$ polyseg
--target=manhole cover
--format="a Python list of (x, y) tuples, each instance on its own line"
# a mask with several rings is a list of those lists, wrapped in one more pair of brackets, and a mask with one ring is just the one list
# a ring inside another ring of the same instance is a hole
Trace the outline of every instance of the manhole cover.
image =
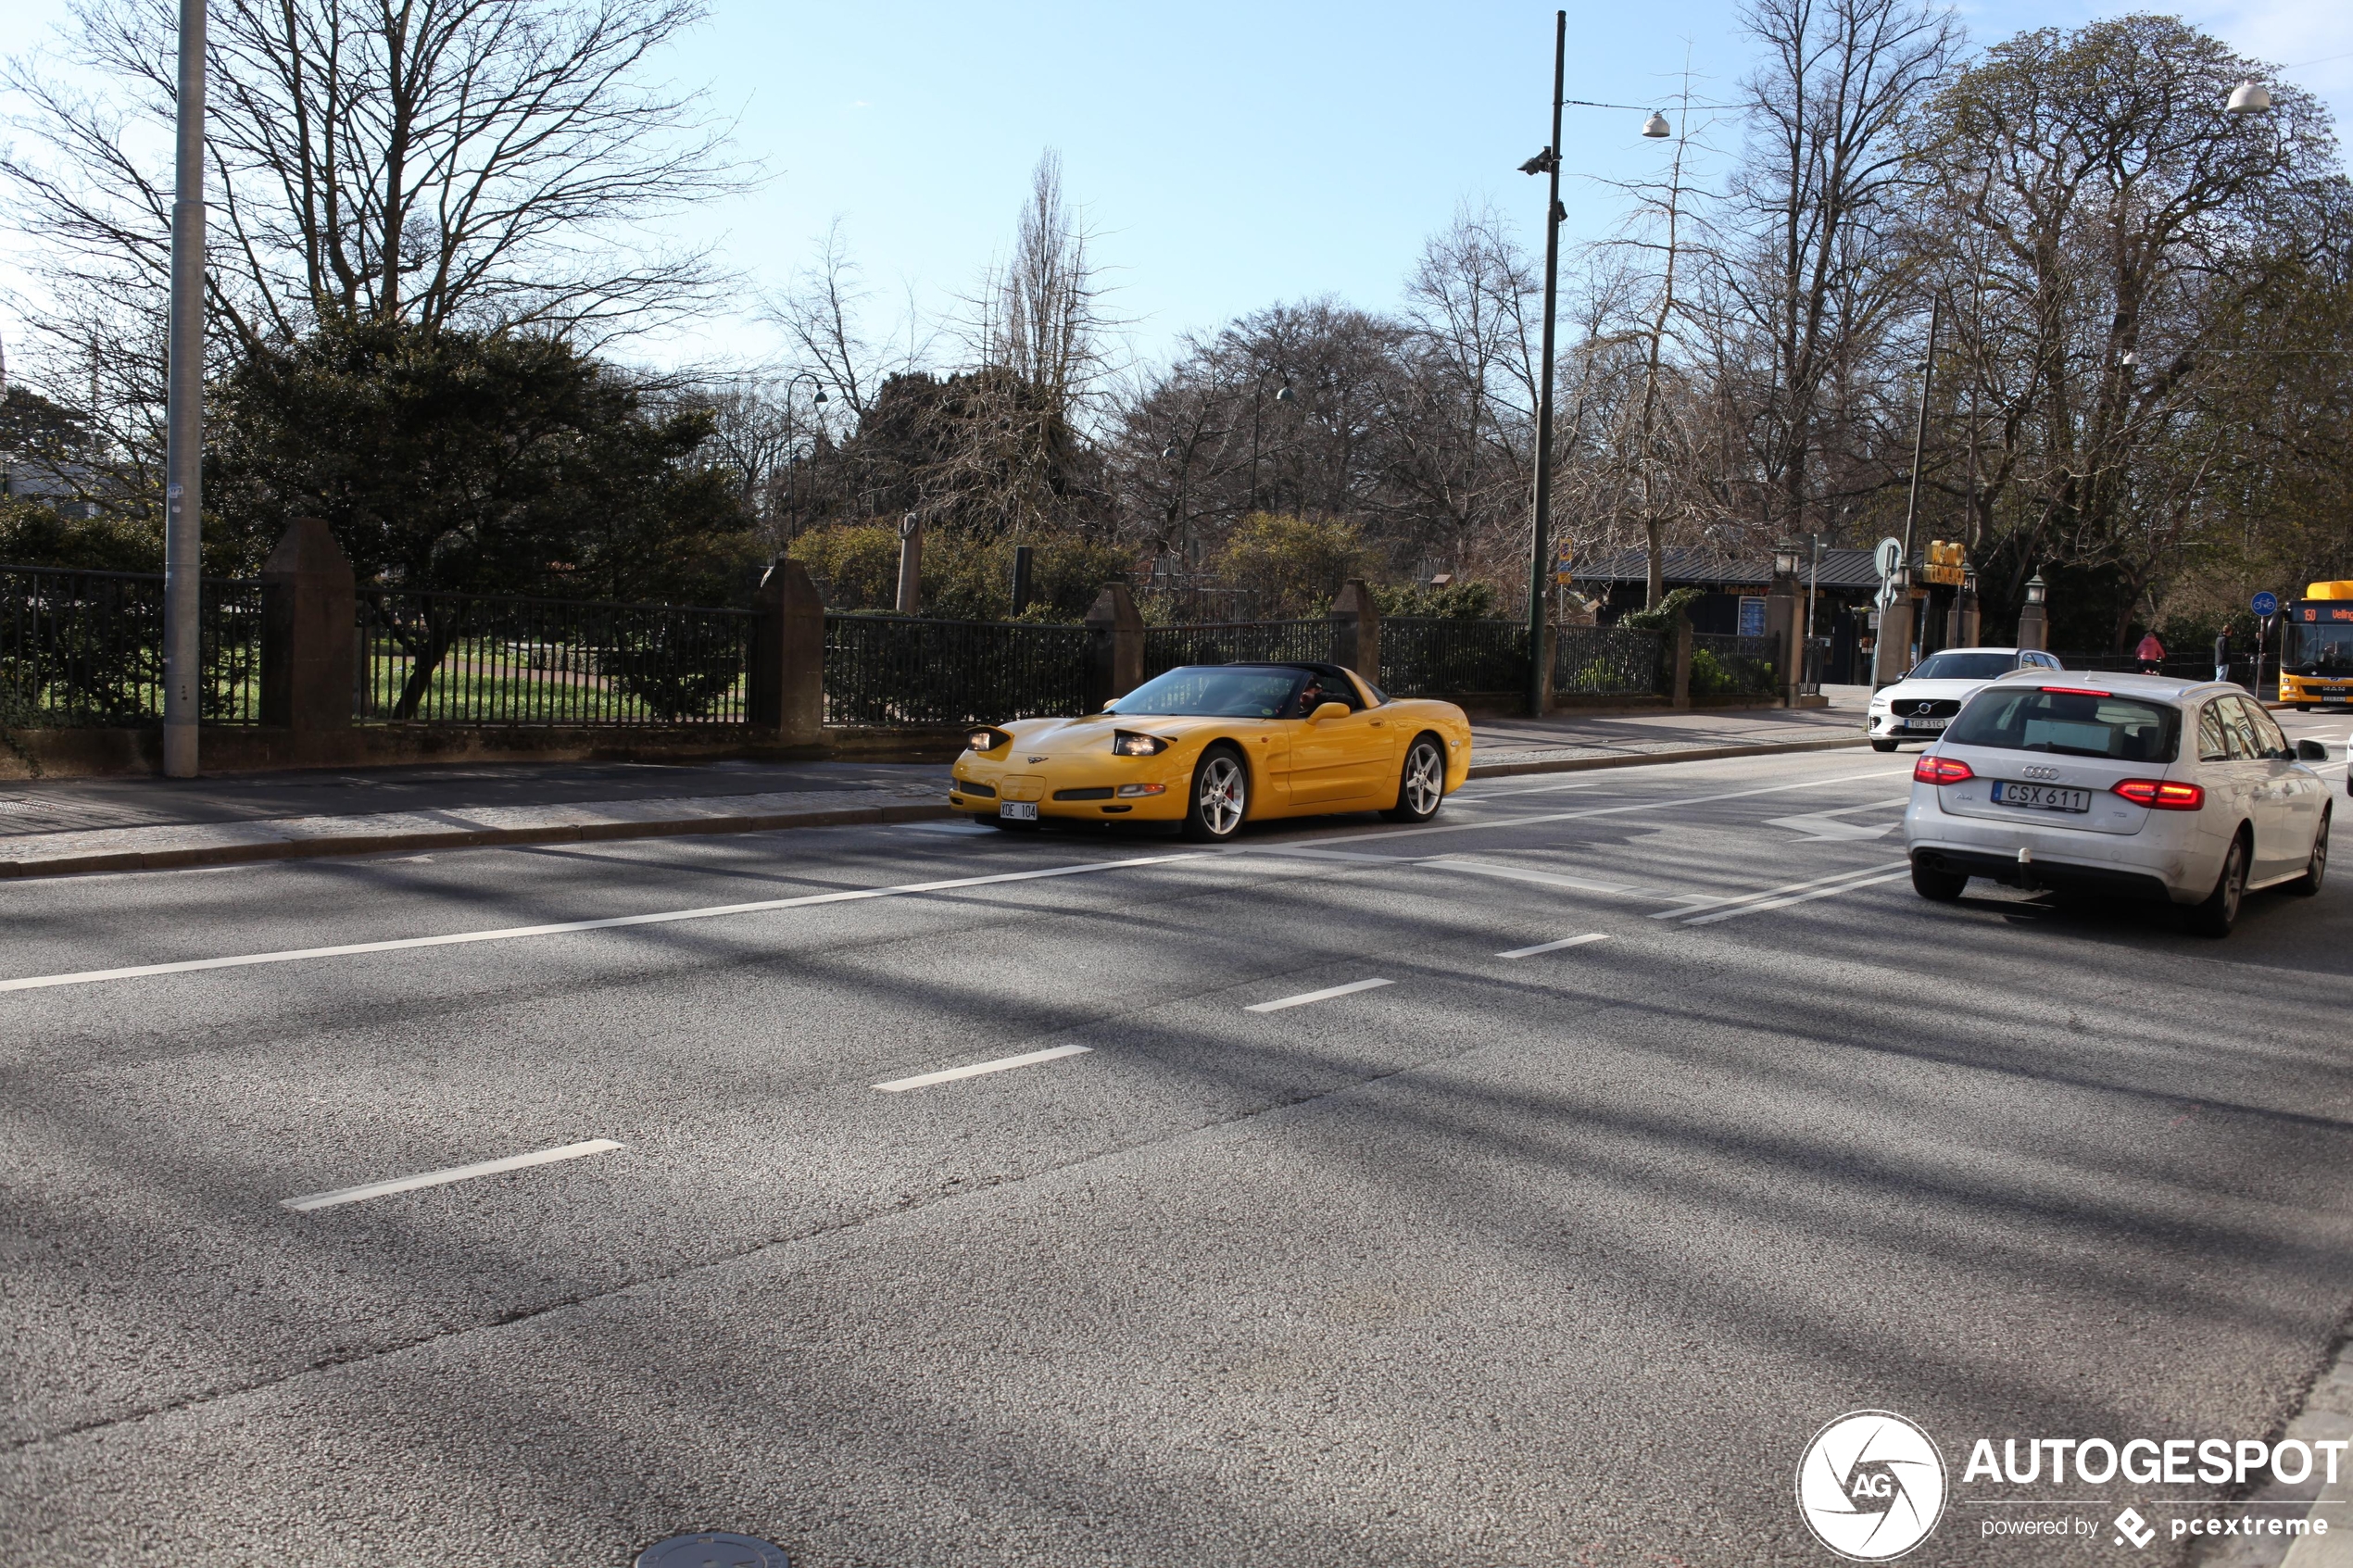
[(647, 1547), (635, 1558), (633, 1568), (789, 1568), (786, 1550), (772, 1543), (735, 1533), (716, 1532), (678, 1536)]

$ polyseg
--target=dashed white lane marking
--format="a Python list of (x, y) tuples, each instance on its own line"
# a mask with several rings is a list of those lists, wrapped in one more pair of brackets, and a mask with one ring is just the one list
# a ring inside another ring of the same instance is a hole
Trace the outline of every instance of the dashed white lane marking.
[(300, 1211), (308, 1211), (579, 1158), (626, 1148), (617, 1141), (598, 1138), (524, 1154), (281, 1200), (285, 1208)]
[(993, 1073), (1089, 1052), (1091, 1047), (1072, 1045), (1060, 1047), (892, 1081), (874, 1085), (878, 1091), (898, 1093), (942, 1083)]
[(524, 938), (698, 920), (1105, 872), (1202, 859), (1196, 851), (872, 888), (858, 889), (739, 904), (561, 922), (145, 965), (0, 981), (0, 992), (14, 991), (298, 960)]
[(1609, 935), (1597, 933), (1579, 935), (1550, 942), (1496, 953), (1495, 957), (1507, 960), (1522, 959), (1576, 947), (1610, 940)]
[(1904, 868), (1904, 862), (1883, 862), (1873, 866), (1855, 867), (1817, 878), (1730, 896), (1699, 899), (1681, 909), (1659, 910), (1649, 917), (1655, 920), (1676, 919), (1698, 914), (1705, 910), (1767, 899), (1883, 872), (1898, 871)]
[(1881, 875), (1864, 878), (1810, 891), (1743, 905), (1686, 919), (1683, 922), (1688, 925), (1700, 925), (1831, 897), (1898, 880), (1909, 874), (1906, 868)]
[(1354, 982), (1249, 1006), (1244, 1010), (1260, 1013), (1268, 1013), (1364, 991), (1393, 985), (1393, 980), (1376, 978)]

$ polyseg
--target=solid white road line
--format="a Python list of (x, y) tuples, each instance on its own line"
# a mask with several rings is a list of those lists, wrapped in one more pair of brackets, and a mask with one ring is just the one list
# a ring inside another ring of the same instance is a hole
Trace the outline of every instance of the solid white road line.
[(1904, 862), (1881, 864), (1849, 869), (1814, 879), (1722, 897), (1700, 899), (1682, 909), (1657, 911), (1649, 917), (1657, 920), (1674, 919), (1695, 914), (1706, 909), (1766, 899), (1882, 872), (1903, 869)]
[(627, 1146), (613, 1140), (599, 1138), (524, 1154), (281, 1200), (284, 1207), (299, 1211), (307, 1211), (587, 1156), (623, 1148)]
[(1554, 941), (1497, 953), (1494, 957), (1509, 960), (1516, 960), (1580, 946), (1610, 940), (1608, 934), (1587, 934)]
[(1909, 874), (1907, 868), (1884, 874), (1767, 901), (1752, 903), (1685, 920), (1686, 925), (1699, 925), (1834, 896), (1898, 880)]
[(0, 980), (0, 992), (14, 991), (298, 960), (524, 938), (689, 921), (1082, 874), (1202, 859), (1197, 851), (873, 888), (851, 890), (732, 905), (390, 940)]
[(1244, 1010), (1260, 1013), (1267, 1013), (1392, 985), (1394, 981), (1376, 978), (1355, 982), (1249, 1006)]
[(942, 1083), (978, 1076), (1089, 1052), (1091, 1048), (1074, 1044), (875, 1085), (875, 1088), (883, 1092), (898, 1093)]

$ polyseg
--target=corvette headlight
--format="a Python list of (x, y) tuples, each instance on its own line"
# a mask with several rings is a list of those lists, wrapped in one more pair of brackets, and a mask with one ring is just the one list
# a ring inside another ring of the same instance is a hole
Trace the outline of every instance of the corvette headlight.
[(990, 728), (983, 728), (973, 731), (967, 737), (967, 747), (972, 751), (985, 753), (995, 750), (1009, 743), (1011, 736), (1004, 732)]
[(1165, 793), (1166, 785), (1160, 784), (1127, 784), (1117, 786), (1116, 797), (1123, 798), (1141, 797), (1156, 796)]
[(1116, 756), (1145, 757), (1156, 755), (1167, 749), (1168, 742), (1157, 736), (1138, 732), (1115, 731), (1112, 749)]

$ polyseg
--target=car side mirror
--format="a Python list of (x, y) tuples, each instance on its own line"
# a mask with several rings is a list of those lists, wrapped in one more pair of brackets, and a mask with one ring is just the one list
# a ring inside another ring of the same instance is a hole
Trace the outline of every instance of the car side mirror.
[(2322, 741), (2308, 738), (2300, 738), (2295, 744), (2296, 760), (2309, 762), (2326, 762), (2329, 759), (2328, 748)]
[(1326, 701), (1317, 707), (1309, 717), (1309, 722), (1320, 722), (1333, 719), (1345, 717), (1351, 710), (1345, 703), (1335, 701)]

